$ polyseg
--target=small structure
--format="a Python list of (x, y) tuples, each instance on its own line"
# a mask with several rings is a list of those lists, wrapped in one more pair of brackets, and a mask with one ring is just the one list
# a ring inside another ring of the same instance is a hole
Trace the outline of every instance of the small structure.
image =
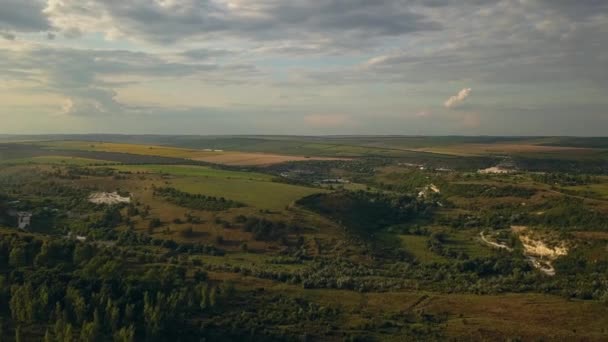
[(32, 213), (30, 212), (17, 212), (17, 224), (19, 229), (26, 230), (31, 224)]

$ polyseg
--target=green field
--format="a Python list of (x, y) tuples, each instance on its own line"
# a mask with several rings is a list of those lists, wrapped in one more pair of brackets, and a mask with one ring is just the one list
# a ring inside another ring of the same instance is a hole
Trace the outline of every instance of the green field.
[(277, 210), (283, 210), (286, 206), (290, 205), (295, 201), (303, 197), (316, 193), (325, 192), (325, 190), (291, 185), (266, 181), (252, 180), (247, 179), (211, 177), (207, 178), (197, 177), (178, 178), (171, 182), (172, 186), (178, 189), (186, 192), (203, 194), (208, 196), (225, 197), (260, 209)]
[(272, 180), (272, 176), (264, 174), (251, 172), (243, 172), (217, 169), (209, 167), (201, 166), (175, 165), (141, 165), (135, 166), (120, 165), (112, 167), (118, 171), (130, 172), (155, 173), (166, 174), (174, 176), (193, 177), (219, 178), (228, 179), (236, 179), (258, 181), (264, 181), (268, 182)]
[(573, 186), (565, 187), (562, 189), (575, 191), (580, 192), (584, 195), (586, 194), (593, 195), (591, 196), (603, 199), (608, 199), (608, 183), (599, 183), (601, 184), (596, 184), (577, 186)]
[(273, 182), (272, 176), (260, 173), (223, 170), (200, 166), (173, 166), (155, 165), (127, 166), (122, 165), (113, 167), (118, 171), (153, 173), (170, 175), (176, 178), (170, 180), (172, 186), (182, 191), (210, 196), (223, 197), (244, 203), (255, 208), (273, 210), (282, 210), (300, 198), (316, 193), (325, 192), (326, 190)]
[(427, 243), (429, 238), (425, 236), (407, 235), (398, 235), (401, 241), (401, 245), (406, 251), (410, 253), (415, 257), (421, 262), (444, 262), (447, 260), (445, 258), (429, 250)]

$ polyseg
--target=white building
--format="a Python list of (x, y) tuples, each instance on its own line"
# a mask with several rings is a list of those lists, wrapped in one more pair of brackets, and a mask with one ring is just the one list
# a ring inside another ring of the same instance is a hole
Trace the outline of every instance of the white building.
[(17, 214), (17, 218), (18, 228), (24, 230), (28, 228), (31, 224), (32, 213), (30, 212), (18, 212)]

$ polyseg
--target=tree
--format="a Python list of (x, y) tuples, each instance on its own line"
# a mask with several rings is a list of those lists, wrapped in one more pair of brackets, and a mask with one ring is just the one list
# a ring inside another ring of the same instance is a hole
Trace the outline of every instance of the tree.
[(149, 224), (149, 228), (152, 229), (160, 227), (162, 224), (161, 220), (158, 218), (154, 218), (150, 220)]
[(208, 308), (209, 304), (209, 288), (207, 284), (203, 283), (200, 287), (200, 305), (199, 305), (201, 310), (205, 310)]
[(22, 342), (22, 338), (21, 327), (20, 325), (16, 327), (15, 332), (15, 342)]
[(11, 315), (14, 320), (21, 322), (33, 322), (35, 317), (35, 294), (30, 283), (27, 283), (21, 286), (15, 285), (11, 287), (11, 296), (10, 305)]
[(87, 261), (92, 258), (94, 253), (93, 248), (93, 247), (88, 244), (77, 244), (74, 250), (73, 259), (73, 263), (79, 266), (82, 262)]
[(63, 318), (56, 321), (54, 327), (54, 333), (55, 341), (62, 342), (71, 342), (73, 337), (73, 330), (71, 324), (67, 323)]
[(81, 328), (81, 331), (79, 340), (82, 342), (95, 342), (100, 340), (100, 335), (99, 337), (100, 331), (99, 322), (98, 322), (94, 320), (93, 322), (84, 322)]
[(131, 342), (135, 341), (135, 330), (133, 325), (128, 326), (130, 327), (124, 327), (117, 331), (114, 336), (114, 341), (117, 342)]
[(79, 290), (75, 288), (70, 286), (67, 291), (65, 298), (68, 305), (71, 310), (75, 322), (80, 323), (84, 321), (86, 313), (87, 305), (86, 307), (86, 302), (83, 296), (81, 295)]
[(208, 305), (211, 307), (215, 307), (215, 306), (217, 302), (217, 291), (216, 287), (212, 287), (210, 290), (209, 295), (209, 300)]
[(42, 246), (41, 250), (40, 251), (36, 256), (34, 260), (34, 263), (37, 267), (46, 266), (49, 264), (50, 260), (50, 256), (49, 245), (48, 241), (45, 241)]
[(44, 338), (44, 342), (53, 342), (53, 339), (50, 332), (48, 328), (47, 328), (45, 332)]
[(27, 266), (27, 260), (25, 248), (22, 246), (18, 245), (14, 247), (11, 250), (9, 257), (9, 264), (14, 267), (20, 267)]

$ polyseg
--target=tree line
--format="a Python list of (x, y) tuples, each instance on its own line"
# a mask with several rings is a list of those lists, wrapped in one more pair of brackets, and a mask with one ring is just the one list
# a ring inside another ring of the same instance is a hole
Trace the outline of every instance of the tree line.
[(158, 196), (163, 198), (169, 202), (179, 206), (191, 209), (199, 210), (220, 211), (232, 208), (238, 208), (246, 206), (239, 202), (220, 197), (208, 196), (200, 194), (190, 194), (171, 187), (165, 187), (163, 188), (154, 188), (154, 196)]

